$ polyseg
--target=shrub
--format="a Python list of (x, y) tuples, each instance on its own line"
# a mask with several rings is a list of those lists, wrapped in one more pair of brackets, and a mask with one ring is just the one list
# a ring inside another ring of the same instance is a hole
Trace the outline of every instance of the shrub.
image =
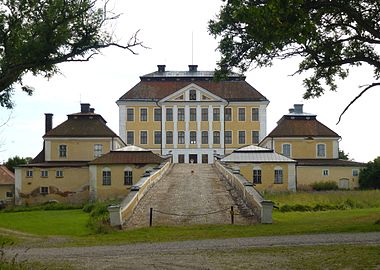
[(316, 182), (311, 185), (313, 189), (313, 190), (318, 191), (335, 190), (339, 189), (338, 188), (338, 185), (333, 181), (327, 181), (325, 182)]
[(90, 213), (90, 217), (88, 221), (86, 226), (94, 233), (97, 234), (104, 234), (108, 233), (112, 231), (112, 228), (109, 223), (109, 214), (108, 209), (109, 203), (107, 202), (97, 202), (95, 203), (91, 203), (87, 204), (83, 207), (83, 211), (89, 213)]
[(361, 170), (359, 176), (359, 180), (360, 188), (371, 189), (380, 189), (380, 157), (378, 157), (372, 162), (368, 162), (367, 167)]
[(82, 205), (69, 204), (56, 202), (52, 201), (54, 202), (47, 202), (39, 205), (27, 206), (29, 205), (21, 206), (16, 206), (8, 207), (0, 211), (3, 212), (26, 212), (30, 211), (49, 210), (66, 210), (81, 209)]

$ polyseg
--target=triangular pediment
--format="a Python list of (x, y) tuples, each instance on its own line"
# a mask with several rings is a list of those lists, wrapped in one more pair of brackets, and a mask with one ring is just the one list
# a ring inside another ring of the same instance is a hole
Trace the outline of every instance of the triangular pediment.
[(201, 102), (221, 102), (226, 103), (227, 101), (194, 83), (191, 83), (185, 87), (160, 100), (159, 103), (170, 102), (190, 102), (194, 101)]

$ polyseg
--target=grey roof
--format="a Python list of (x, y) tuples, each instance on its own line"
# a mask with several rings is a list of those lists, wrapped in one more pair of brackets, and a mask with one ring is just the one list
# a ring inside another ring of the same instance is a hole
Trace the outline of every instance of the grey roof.
[(125, 152), (146, 152), (151, 151), (134, 145), (127, 145), (127, 146), (120, 148), (114, 151)]
[[(166, 71), (162, 72), (157, 71), (144, 75), (140, 77), (141, 79), (150, 78), (213, 78), (214, 76), (214, 71)], [(228, 79), (233, 79), (244, 78), (246, 77), (236, 73), (233, 73), (232, 72), (227, 75)]]
[(285, 163), (296, 163), (296, 161), (280, 154), (274, 152), (273, 150), (256, 146), (257, 145), (252, 145), (243, 147), (234, 151), (230, 154), (221, 159), (222, 162), (233, 162), (240, 163), (244, 162), (255, 163), (268, 163), (272, 162)]

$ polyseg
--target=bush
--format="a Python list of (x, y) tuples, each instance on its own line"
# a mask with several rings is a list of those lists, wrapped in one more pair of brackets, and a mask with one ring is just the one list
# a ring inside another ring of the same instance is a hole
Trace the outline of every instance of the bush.
[(338, 190), (338, 185), (333, 181), (328, 181), (324, 182), (316, 182), (311, 185), (313, 189), (313, 190), (318, 191), (334, 190)]
[(0, 211), (1, 212), (26, 212), (30, 211), (51, 210), (67, 210), (80, 209), (83, 207), (82, 205), (68, 204), (53, 201), (51, 202), (47, 202), (39, 205), (27, 206), (28, 205), (22, 206), (16, 206), (8, 207)]
[(110, 225), (109, 220), (109, 216), (108, 207), (110, 203), (108, 202), (97, 202), (95, 203), (91, 203), (84, 205), (83, 210), (85, 212), (90, 213), (90, 217), (88, 221), (86, 226), (94, 233), (97, 234), (104, 234), (108, 233), (112, 231), (112, 227)]
[(359, 176), (359, 180), (360, 188), (369, 189), (380, 189), (380, 157), (378, 157), (372, 162), (367, 163), (367, 167), (361, 170)]

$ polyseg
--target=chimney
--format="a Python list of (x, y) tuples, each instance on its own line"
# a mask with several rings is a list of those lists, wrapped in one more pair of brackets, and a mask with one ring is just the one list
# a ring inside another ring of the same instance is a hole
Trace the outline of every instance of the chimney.
[(89, 113), (90, 111), (90, 104), (88, 103), (82, 103), (80, 104), (81, 106), (81, 113)]
[(157, 65), (158, 68), (158, 72), (162, 73), (166, 71), (165, 70), (166, 65)]
[(95, 111), (95, 109), (94, 108), (90, 108), (90, 113), (94, 113)]
[(45, 113), (45, 134), (51, 130), (52, 130), (52, 129), (53, 121), (52, 123), (53, 118), (53, 114), (51, 113)]
[(189, 72), (197, 72), (197, 69), (198, 65), (188, 65), (189, 69)]
[(294, 104), (294, 112), (297, 114), (303, 114), (303, 104)]

